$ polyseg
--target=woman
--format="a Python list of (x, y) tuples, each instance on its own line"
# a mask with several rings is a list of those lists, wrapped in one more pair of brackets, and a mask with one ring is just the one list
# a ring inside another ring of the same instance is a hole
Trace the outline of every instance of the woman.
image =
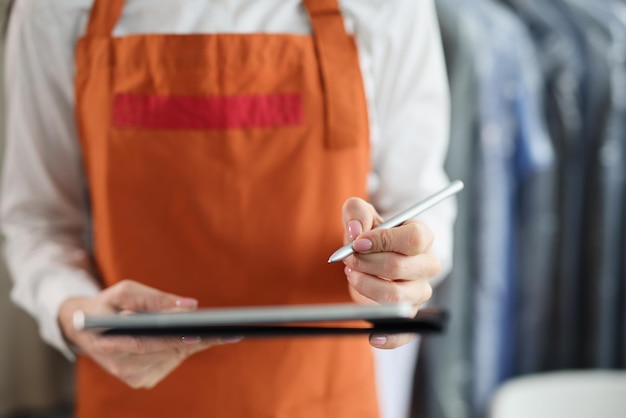
[[(93, 313), (145, 310), (194, 309), (198, 306), (268, 305), (356, 301), (365, 303), (410, 300), (417, 307), (431, 296), (432, 278), (448, 266), (453, 207), (448, 203), (421, 219), (387, 231), (370, 231), (384, 217), (442, 187), (447, 181), (442, 169), (447, 143), (447, 100), (444, 65), (431, 1), (295, 0), (179, 1), (169, 0), (20, 0), (15, 7), (8, 38), (8, 145), (5, 164), (2, 214), (9, 263), (15, 282), (12, 297), (39, 320), (43, 338), (77, 361), (77, 417), (195, 416), (377, 417), (370, 345), (361, 338), (280, 339), (236, 342), (232, 340), (104, 338), (72, 329), (71, 316), (77, 310)], [(327, 256), (343, 242), (353, 241), (356, 254), (344, 260), (344, 266), (326, 264)], [(405, 344), (411, 337), (374, 335), (369, 338), (373, 347), (392, 348)]]

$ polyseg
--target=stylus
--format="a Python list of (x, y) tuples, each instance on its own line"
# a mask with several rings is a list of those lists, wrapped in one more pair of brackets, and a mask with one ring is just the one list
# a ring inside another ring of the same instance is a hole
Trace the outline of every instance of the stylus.
[[(404, 211), (394, 216), (388, 220), (373, 229), (388, 229), (396, 227), (411, 219), (445, 199), (457, 193), (462, 190), (464, 186), (463, 182), (457, 180), (438, 192), (412, 206)], [(348, 243), (334, 252), (330, 257), (328, 261), (330, 263), (341, 261), (354, 253), (354, 249), (352, 247), (352, 243)]]

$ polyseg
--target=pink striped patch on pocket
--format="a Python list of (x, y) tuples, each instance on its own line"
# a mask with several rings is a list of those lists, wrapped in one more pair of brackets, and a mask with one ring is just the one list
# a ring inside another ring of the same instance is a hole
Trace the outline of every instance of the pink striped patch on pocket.
[(239, 95), (235, 96), (186, 96), (148, 95), (129, 93), (115, 94), (112, 115), (113, 126), (121, 128), (168, 129), (185, 129), (198, 130), (221, 129), (256, 128), (302, 125), (302, 102), (300, 94)]

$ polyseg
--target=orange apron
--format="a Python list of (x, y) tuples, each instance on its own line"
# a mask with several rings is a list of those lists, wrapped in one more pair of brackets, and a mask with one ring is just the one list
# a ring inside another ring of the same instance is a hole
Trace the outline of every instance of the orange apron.
[[(169, 292), (198, 298), (201, 306), (229, 306), (343, 302), (350, 301), (341, 265), (327, 265), (327, 256), (342, 243), (341, 206), (348, 196), (364, 196), (369, 163), (369, 138), (366, 104), (354, 39), (346, 33), (336, 0), (306, 0), (314, 36), (280, 34), (140, 35), (112, 38), (112, 31), (123, 10), (124, 0), (95, 0), (86, 36), (78, 42), (76, 57), (77, 118), (93, 213), (95, 261), (105, 286), (128, 277)], [(366, 337), (318, 338), (250, 339), (237, 344), (217, 347), (193, 356), (152, 390), (132, 390), (102, 370), (90, 358), (79, 357), (77, 368), (77, 418), (119, 417), (377, 417), (371, 353)]]

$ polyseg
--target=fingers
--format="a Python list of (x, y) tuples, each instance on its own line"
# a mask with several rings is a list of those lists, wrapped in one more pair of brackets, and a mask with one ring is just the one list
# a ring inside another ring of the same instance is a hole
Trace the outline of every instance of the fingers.
[(398, 227), (387, 229), (377, 229), (364, 233), (354, 241), (353, 247), (356, 252), (365, 254), (387, 252), (391, 252), (410, 256), (424, 253), (431, 249), (434, 241), (434, 235), (430, 229), (420, 222), (414, 221), (410, 221)]
[(114, 375), (133, 389), (150, 389), (154, 387), (167, 376), (167, 373), (159, 372), (161, 371), (174, 370), (180, 363), (182, 361), (174, 357), (160, 358), (159, 361), (146, 364), (140, 369), (135, 369), (131, 370), (127, 373), (123, 373), (119, 375)]
[(409, 221), (398, 227), (387, 229), (373, 229), (383, 221), (374, 207), (364, 200), (357, 198), (349, 198), (344, 204), (342, 210), (342, 220), (344, 227), (344, 243), (355, 241), (353, 247), (356, 252), (362, 253), (385, 252), (395, 252), (407, 255), (415, 255), (425, 252), (431, 247), (434, 240), (434, 235), (430, 229), (422, 223), (417, 221)]
[[(346, 276), (350, 271), (359, 272), (371, 276), (377, 276), (384, 279), (399, 280), (411, 280), (428, 279), (438, 274), (441, 269), (441, 262), (432, 252), (434, 237), (429, 228), (418, 222), (412, 221), (399, 227), (385, 230), (373, 230), (362, 234), (354, 241), (353, 246), (357, 252), (343, 261), (346, 266)], [(362, 245), (365, 240), (368, 245)]]
[(427, 301), (432, 295), (432, 287), (428, 279), (408, 280), (388, 280), (384, 279), (357, 271), (346, 269), (346, 276), (350, 285), (356, 292), (368, 299), (384, 304), (390, 304), (404, 302), (409, 302), (417, 306)]
[[(193, 337), (199, 341), (190, 345), (187, 352), (191, 355), (196, 353), (218, 345), (231, 344), (237, 343), (243, 340), (243, 337), (239, 336), (230, 336), (226, 337), (213, 337), (209, 338)], [(188, 337), (182, 337), (185, 338), (190, 338)]]
[(441, 269), (441, 261), (430, 252), (410, 257), (393, 253), (375, 253), (350, 257), (343, 261), (347, 268), (354, 271), (358, 271), (372, 275), (394, 280), (398, 279), (415, 280), (425, 278), (430, 278), (438, 274)]
[(178, 353), (173, 353), (166, 356), (162, 354), (152, 354), (139, 356), (127, 354), (123, 356), (113, 358), (95, 356), (94, 358), (108, 373), (117, 378), (132, 388), (136, 389), (143, 388), (150, 388), (154, 386), (164, 378), (184, 360), (184, 357)]
[(102, 337), (97, 337), (90, 354), (105, 370), (125, 383), (132, 388), (150, 388), (154, 386), (169, 374), (189, 356), (219, 344), (233, 343), (241, 340), (241, 338), (230, 337), (226, 338), (212, 338), (202, 339), (198, 337), (168, 338)]
[(121, 336), (112, 336), (106, 337), (96, 336), (94, 342), (95, 348), (102, 353), (114, 354), (119, 353), (125, 353), (139, 355), (151, 354), (175, 351), (187, 353), (194, 353), (219, 344), (233, 343), (242, 340), (238, 337), (222, 338), (202, 338), (195, 336), (171, 337), (143, 337)]
[(131, 280), (124, 280), (103, 291), (105, 301), (119, 310), (140, 311), (164, 311), (180, 309), (188, 310), (197, 308), (198, 300), (183, 297), (161, 291)]
[(414, 336), (413, 334), (398, 334), (390, 335), (376, 334), (371, 335), (369, 340), (371, 345), (376, 348), (385, 349), (391, 349), (399, 347), (403, 345), (407, 344), (413, 340)]
[(342, 220), (344, 227), (344, 243), (350, 242), (354, 240), (364, 231), (369, 231), (376, 225), (380, 224), (382, 220), (372, 205), (361, 199), (357, 198), (348, 198), (344, 204), (342, 210)]
[(110, 337), (96, 337), (94, 344), (96, 349), (102, 353), (111, 353), (150, 354), (176, 350), (190, 350), (192, 346), (202, 343), (213, 345), (218, 341), (209, 340), (205, 342), (197, 337), (176, 337), (162, 338), (150, 337), (112, 336)]

